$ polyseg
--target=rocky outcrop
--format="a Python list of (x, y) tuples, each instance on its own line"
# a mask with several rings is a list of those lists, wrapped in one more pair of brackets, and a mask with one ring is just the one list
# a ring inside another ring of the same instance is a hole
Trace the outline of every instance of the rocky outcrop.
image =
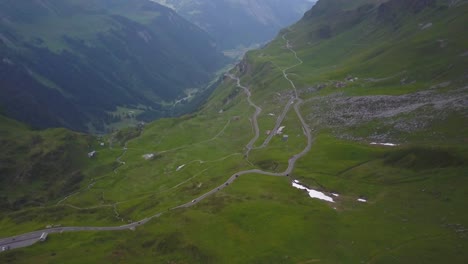
[(392, 20), (396, 18), (400, 14), (405, 12), (418, 13), (422, 11), (422, 10), (426, 8), (435, 6), (437, 0), (391, 0), (381, 4), (378, 9), (378, 18), (385, 20)]

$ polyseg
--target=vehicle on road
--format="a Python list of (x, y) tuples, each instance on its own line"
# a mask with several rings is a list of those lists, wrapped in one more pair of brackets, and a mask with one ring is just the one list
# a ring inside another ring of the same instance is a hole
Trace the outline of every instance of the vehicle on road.
[(2, 253), (4, 251), (6, 251), (10, 249), (10, 246), (3, 246), (1, 249)]
[(44, 231), (41, 235), (39, 240), (42, 242), (46, 240), (47, 239), (47, 235), (49, 235), (45, 232)]

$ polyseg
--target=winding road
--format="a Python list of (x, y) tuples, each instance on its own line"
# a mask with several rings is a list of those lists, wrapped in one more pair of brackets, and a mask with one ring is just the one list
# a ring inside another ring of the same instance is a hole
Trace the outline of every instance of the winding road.
[(250, 106), (254, 107), (255, 111), (252, 117), (252, 124), (254, 128), (255, 134), (255, 135), (246, 146), (247, 151), (246, 151), (245, 155), (247, 158), (250, 152), (253, 148), (253, 146), (258, 139), (259, 137), (259, 130), (258, 121), (257, 119), (262, 110), (261, 108), (252, 102), (251, 97), (251, 93), (249, 89), (241, 84), (239, 78), (231, 74), (227, 74), (225, 75), (229, 77), (237, 82), (237, 87), (238, 87), (244, 90), (244, 91), (247, 95), (247, 100)]
[[(288, 161), (288, 167), (284, 172), (276, 173), (269, 172), (256, 169), (241, 171), (233, 174), (221, 185), (187, 203), (168, 209), (173, 210), (191, 207), (208, 197), (232, 184), (238, 177), (248, 174), (257, 174), (281, 177), (289, 177), (293, 170), (297, 161), (308, 153), (311, 149), (313, 141), (311, 130), (305, 121), (300, 111), (300, 107), (303, 102), (298, 96), (295, 84), (288, 76), (287, 71), (304, 63), (298, 56), (296, 52), (292, 47), (289, 40), (286, 39), (286, 33), (282, 37), (286, 42), (286, 48), (290, 50), (294, 55), (298, 63), (287, 68), (282, 71), (284, 77), (291, 85), (295, 93), (295, 97), (289, 100), (282, 113), (278, 118), (272, 133), (278, 129), (286, 115), (292, 106), (301, 123), (304, 133), (307, 138), (307, 145), (301, 152), (291, 157)], [(0, 239), (0, 249), (5, 248), (11, 249), (29, 246), (39, 241), (43, 233), (51, 234), (56, 233), (86, 231), (118, 231), (135, 228), (146, 223), (154, 218), (160, 217), (164, 212), (160, 212), (150, 217), (145, 218), (139, 221), (125, 225), (109, 227), (59, 227), (40, 230), (6, 238)], [(251, 119), (255, 131), (255, 135), (246, 146), (246, 157), (254, 147), (253, 146), (259, 137), (259, 128), (257, 118), (263, 109), (252, 102), (250, 89), (242, 85), (239, 78), (231, 74), (225, 74), (237, 82), (237, 86), (244, 90), (247, 96), (247, 100), (250, 106), (254, 107), (255, 111)], [(266, 147), (273, 136), (273, 135), (265, 140), (260, 148)]]

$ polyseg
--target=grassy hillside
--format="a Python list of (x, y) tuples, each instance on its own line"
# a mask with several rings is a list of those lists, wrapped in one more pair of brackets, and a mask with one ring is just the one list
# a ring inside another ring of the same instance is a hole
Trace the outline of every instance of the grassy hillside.
[[(462, 2), (452, 5), (444, 1), (351, 1), (320, 0), (316, 7), (327, 12), (310, 11), (303, 20), (282, 32), (277, 39), (261, 50), (253, 51), (230, 73), (240, 77), (240, 83), (250, 89), (252, 102), (263, 109), (258, 117), (260, 135), (247, 158), (245, 147), (256, 133), (252, 122), (255, 109), (248, 104), (245, 91), (237, 86), (235, 81), (226, 76), (205, 105), (198, 112), (176, 119), (165, 119), (145, 126), (141, 134), (129, 131), (108, 138), (112, 141), (136, 136), (121, 147), (105, 148), (89, 166), (87, 180), (82, 182), (80, 192), (66, 199), (58, 198), (41, 207), (1, 214), (0, 237), (43, 228), (49, 224), (74, 225), (117, 225), (164, 213), (135, 231), (66, 233), (51, 235), (47, 242), (0, 254), (0, 261), (18, 263), (100, 263), (104, 262), (169, 263), (413, 263), (466, 263), (468, 215), (466, 211), (468, 187), (467, 111), (465, 79), (466, 57), (466, 37), (462, 33), (467, 5)], [(275, 177), (254, 173), (243, 175), (225, 188), (190, 208), (167, 210), (188, 202), (224, 183), (231, 175), (243, 170), (260, 169), (270, 172), (283, 172), (288, 166), (289, 160), (303, 150), (308, 142), (300, 115), (312, 130), (313, 142), (310, 152), (298, 160), (290, 177)], [(274, 136), (265, 148), (259, 148), (283, 111), (285, 118), (281, 124), (290, 139)], [(291, 187), (293, 180), (332, 197), (335, 203), (310, 198), (306, 192)], [(301, 114), (295, 113), (294, 107), (286, 108), (296, 93), (300, 97), (293, 103)], [(325, 22), (330, 23), (329, 30), (322, 30)], [(118, 167), (104, 165), (115, 161)], [(146, 160), (144, 154), (155, 154)]]
[(119, 109), (126, 108), (125, 114), (140, 115), (140, 120), (148, 121), (159, 117), (171, 115), (176, 101), (204, 88), (215, 76), (215, 72), (228, 61), (216, 49), (211, 38), (202, 30), (184, 19), (171, 10), (148, 0), (124, 1), (80, 1), (68, 0), (64, 1), (49, 0), (45, 1), (3, 1), (0, 5), (0, 16), (3, 22), (0, 27), (0, 53), (2, 57), (0, 64), (0, 103), (6, 115), (39, 128), (54, 127), (65, 127), (81, 131), (102, 132), (111, 130), (110, 124), (127, 120)]
[[(299, 89), (302, 98), (308, 100), (304, 107), (311, 124), (331, 129), (339, 137), (358, 140), (392, 140), (398, 142), (408, 142), (430, 143), (434, 142), (459, 144), (464, 141), (467, 130), (463, 124), (466, 119), (466, 77), (467, 56), (465, 56), (467, 39), (465, 35), (457, 33), (462, 31), (467, 21), (465, 14), (466, 4), (454, 7), (439, 3), (419, 11), (411, 11), (409, 2), (392, 1), (378, 6), (378, 1), (372, 1), (354, 10), (337, 8), (331, 13), (332, 20), (315, 10), (325, 9), (322, 2), (329, 3), (334, 1), (321, 1), (297, 24), (283, 32), (304, 63), (288, 72), (289, 76)], [(249, 66), (249, 75), (262, 99), (271, 102), (278, 100), (273, 92), (285, 90), (281, 69), (294, 62), (294, 58), (284, 46), (284, 39), (278, 38), (266, 48), (249, 53), (245, 61)], [(390, 13), (399, 15), (390, 21), (385, 18)]]
[(92, 142), (90, 137), (80, 134), (70, 132), (63, 129), (56, 129), (44, 131), (33, 131), (18, 122), (0, 116), (0, 130), (2, 150), (0, 157), (0, 170), (1, 174), (0, 183), (1, 193), (0, 206), (5, 213), (27, 207), (36, 207), (76, 190), (84, 177), (82, 169), (87, 163), (88, 145)]

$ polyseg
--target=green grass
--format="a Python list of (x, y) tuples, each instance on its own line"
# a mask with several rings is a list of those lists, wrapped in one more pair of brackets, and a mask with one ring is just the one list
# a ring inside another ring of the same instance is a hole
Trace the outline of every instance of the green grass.
[[(54, 234), (45, 243), (0, 254), (0, 263), (100, 263), (104, 262), (143, 263), (464, 263), (466, 258), (468, 214), (466, 210), (468, 158), (464, 112), (456, 110), (411, 133), (397, 133), (381, 119), (333, 130), (322, 126), (314, 127), (312, 151), (298, 161), (291, 177), (273, 177), (254, 174), (244, 175), (226, 188), (191, 208), (171, 211), (167, 209), (189, 201), (221, 184), (234, 172), (256, 168), (272, 171), (284, 171), (289, 158), (304, 149), (307, 143), (293, 107), (282, 122), (290, 139), (286, 142), (276, 135), (267, 148), (251, 151), (248, 161), (243, 158), (245, 146), (254, 135), (250, 120), (254, 111), (247, 103), (245, 94), (229, 79), (225, 79), (198, 112), (178, 118), (164, 119), (146, 125), (140, 135), (130, 129), (112, 137), (115, 143), (109, 147), (110, 136), (103, 137), (106, 147), (100, 147), (98, 139), (88, 144), (99, 152), (95, 159), (87, 160), (82, 170), (86, 177), (80, 184), (80, 192), (57, 206), (58, 198), (40, 207), (28, 208), (0, 215), (0, 235), (5, 236), (42, 228), (48, 224), (77, 225), (120, 225), (122, 221), (114, 217), (113, 204), (124, 221), (134, 221), (162, 212), (166, 213), (134, 231)], [(316, 28), (311, 21), (303, 21), (294, 26), (287, 36), (305, 63), (287, 72), (300, 89), (323, 83), (328, 85), (319, 92), (305, 95), (310, 98), (334, 94), (346, 96), (399, 95), (422, 90), (446, 80), (453, 82), (439, 92), (444, 94), (460, 86), (460, 71), (467, 60), (458, 56), (466, 37), (459, 33), (463, 20), (460, 16), (464, 7), (459, 10), (426, 11), (414, 17), (405, 17), (400, 28), (395, 33), (390, 26), (364, 39), (354, 38), (371, 27), (373, 17), (341, 30), (329, 39), (317, 39), (313, 33)], [(284, 49), (285, 41), (279, 37), (265, 48), (247, 53), (248, 71), (242, 74), (233, 70), (252, 91), (252, 100), (264, 109), (259, 117), (260, 137), (255, 145), (259, 146), (266, 137), (265, 131), (273, 128), (277, 116), (282, 112), (291, 88), (282, 75), (282, 69), (297, 63), (291, 52)], [(327, 194), (338, 193), (334, 203), (311, 199), (305, 191), (292, 188), (292, 179), (300, 180), (302, 184)], [(397, 147), (371, 146), (365, 138), (375, 134), (389, 133), (403, 143)], [(9, 120), (1, 120), (9, 129), (0, 130), (2, 134), (18, 141), (25, 137), (25, 128)], [(342, 80), (349, 74), (360, 77), (359, 81), (342, 88), (334, 88), (332, 81)], [(442, 50), (432, 42), (433, 38), (449, 38), (453, 49)], [(427, 31), (418, 30), (417, 23), (430, 17), (435, 26)], [(417, 111), (398, 115), (394, 120), (413, 120), (419, 115)], [(59, 138), (63, 131), (54, 130), (41, 133), (49, 139)], [(42, 148), (53, 149), (64, 142), (50, 140)], [(361, 140), (347, 140), (336, 136), (346, 132)], [(410, 85), (400, 85), (401, 77), (418, 81)], [(308, 102), (300, 109), (304, 116), (317, 114), (308, 112)], [(153, 160), (144, 160), (142, 154), (155, 153)], [(451, 72), (446, 72), (446, 64), (454, 64)], [(369, 83), (365, 78), (385, 79)], [(368, 203), (358, 203), (357, 198), (366, 198)], [(115, 161), (119, 156), (124, 165)], [(95, 180), (93, 188), (86, 187)], [(271, 111), (276, 117), (267, 116)], [(72, 209), (70, 205), (84, 209)]]
[[(431, 165), (431, 157), (416, 149), (390, 149), (336, 140), (326, 135), (321, 135), (316, 142), (314, 152), (308, 155), (308, 160), (303, 160), (293, 176), (310, 186), (325, 191), (334, 191), (340, 194), (334, 205), (309, 198), (305, 192), (292, 188), (289, 179), (257, 175), (245, 175), (226, 189), (191, 209), (174, 211), (164, 215), (134, 232), (61, 234), (53, 235), (48, 242), (2, 255), (3, 260), (18, 259), (20, 263), (33, 259), (46, 262), (59, 262), (68, 258), (75, 259), (83, 252), (88, 252), (96, 258), (91, 262), (108, 260), (128, 262), (135, 258), (138, 263), (165, 261), (200, 263), (300, 263), (316, 260), (327, 263), (343, 263), (356, 262), (385, 263), (395, 258), (402, 263), (411, 263), (417, 257), (439, 261), (450, 259), (452, 263), (463, 263), (467, 253), (461, 249), (467, 244), (462, 235), (454, 230), (454, 222), (465, 226), (468, 222), (468, 215), (463, 213), (466, 199), (466, 191), (456, 186), (466, 186), (468, 179), (459, 173), (466, 170), (466, 165), (452, 164), (421, 170), (394, 162), (396, 157), (405, 157), (409, 151)], [(355, 201), (362, 194), (370, 201), (364, 204)], [(64, 243), (71, 245), (65, 249), (56, 250)], [(388, 180), (397, 175), (408, 179)], [(327, 162), (319, 162), (323, 156), (327, 156)]]

